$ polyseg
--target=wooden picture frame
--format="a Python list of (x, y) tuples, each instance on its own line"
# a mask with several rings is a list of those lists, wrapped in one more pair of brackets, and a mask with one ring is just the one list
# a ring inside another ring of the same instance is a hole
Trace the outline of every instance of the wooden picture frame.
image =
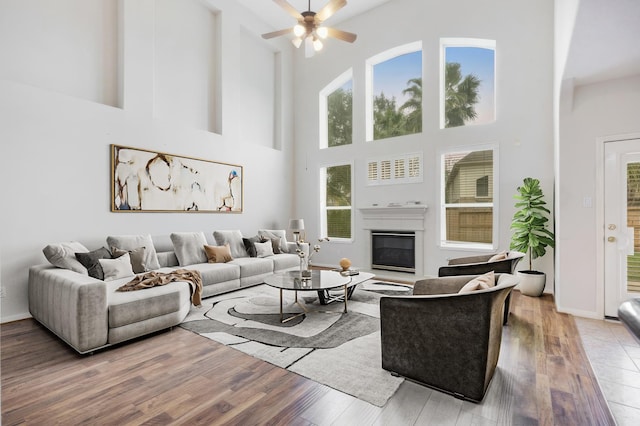
[(111, 212), (194, 212), (241, 213), (243, 209), (243, 166), (218, 162), (111, 144)]

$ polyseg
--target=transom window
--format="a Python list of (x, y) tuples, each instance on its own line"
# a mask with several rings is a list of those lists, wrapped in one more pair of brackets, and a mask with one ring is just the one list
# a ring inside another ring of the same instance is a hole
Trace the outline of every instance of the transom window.
[(353, 114), (352, 110), (353, 96), (352, 88), (353, 84), (352, 75), (352, 70), (350, 69), (338, 77), (323, 89), (320, 94), (320, 149), (325, 148), (352, 144), (352, 126)]

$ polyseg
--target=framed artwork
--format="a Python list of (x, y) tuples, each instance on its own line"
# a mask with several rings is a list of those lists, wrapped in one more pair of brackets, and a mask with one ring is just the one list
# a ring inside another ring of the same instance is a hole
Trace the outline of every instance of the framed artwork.
[(111, 145), (111, 212), (212, 212), (241, 213), (243, 209), (243, 166), (187, 157), (124, 146)]

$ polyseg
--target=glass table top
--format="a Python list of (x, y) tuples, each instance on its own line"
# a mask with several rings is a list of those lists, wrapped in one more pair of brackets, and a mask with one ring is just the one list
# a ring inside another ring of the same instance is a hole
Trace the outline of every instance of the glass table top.
[(342, 275), (338, 272), (327, 270), (312, 270), (310, 278), (302, 278), (300, 270), (292, 270), (288, 271), (278, 272), (265, 278), (265, 283), (273, 287), (282, 289), (303, 291), (307, 290), (311, 291), (326, 290), (347, 285), (351, 282), (351, 277)]

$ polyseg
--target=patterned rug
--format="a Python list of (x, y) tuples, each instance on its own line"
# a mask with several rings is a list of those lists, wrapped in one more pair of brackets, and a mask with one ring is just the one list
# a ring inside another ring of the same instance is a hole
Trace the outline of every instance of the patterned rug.
[(348, 304), (348, 313), (343, 314), (343, 303), (320, 305), (315, 292), (300, 292), (296, 304), (294, 298), (294, 292), (284, 291), (284, 307), (285, 317), (306, 311), (303, 315), (284, 324), (280, 323), (279, 291), (265, 284), (205, 299), (201, 308), (193, 308), (181, 326), (198, 334), (336, 389), (378, 406), (383, 406), (395, 392), (404, 379), (392, 375), (381, 368), (381, 352), (379, 328), (379, 298), (386, 294), (411, 294), (411, 287), (403, 285), (370, 280), (359, 284)]

